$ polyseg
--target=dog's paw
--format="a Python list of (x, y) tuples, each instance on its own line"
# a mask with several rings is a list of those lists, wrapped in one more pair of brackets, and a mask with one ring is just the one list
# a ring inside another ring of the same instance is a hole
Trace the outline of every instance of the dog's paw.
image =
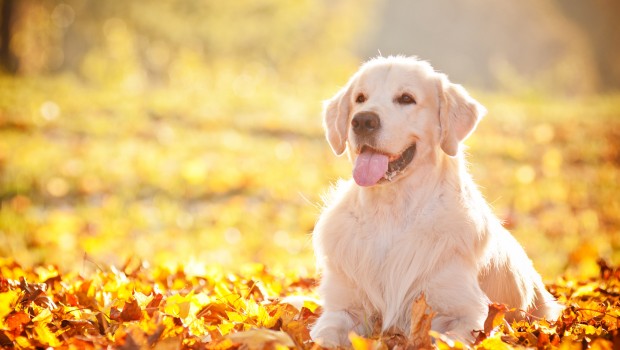
[(351, 344), (346, 331), (341, 329), (340, 330), (330, 329), (319, 329), (313, 328), (310, 333), (312, 340), (320, 345), (320, 346), (329, 348), (340, 347), (349, 347)]
[(310, 335), (313, 341), (324, 347), (339, 347), (337, 346), (347, 347), (351, 345), (348, 335), (353, 328), (354, 323), (350, 315), (345, 311), (326, 311), (319, 318), (310, 331)]
[(482, 329), (482, 327), (478, 327), (473, 323), (467, 322), (464, 320), (446, 316), (438, 315), (433, 319), (431, 328), (435, 331), (442, 334), (451, 341), (457, 341), (465, 345), (470, 345), (475, 342), (474, 329)]

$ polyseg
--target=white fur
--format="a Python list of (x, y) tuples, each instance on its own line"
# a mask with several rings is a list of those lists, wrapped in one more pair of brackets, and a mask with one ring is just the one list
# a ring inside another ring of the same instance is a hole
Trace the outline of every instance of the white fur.
[[(324, 124), (328, 141), (336, 154), (341, 154), (346, 150), (350, 159), (354, 162), (361, 147), (350, 127), (351, 118), (359, 111), (373, 111), (381, 117), (381, 125), (374, 148), (390, 155), (398, 155), (415, 141), (417, 147), (415, 157), (402, 174), (392, 181), (368, 187), (360, 187), (352, 181), (340, 181), (313, 231), (313, 243), (322, 278), (319, 290), (323, 303), (323, 313), (311, 330), (311, 337), (326, 346), (348, 345), (348, 333), (369, 334), (378, 320), (382, 320), (382, 329), (409, 330), (411, 305), (419, 293), (425, 293), (428, 303), (437, 314), (432, 323), (433, 329), (465, 342), (473, 341), (472, 330), (482, 330), (490, 302), (499, 302), (525, 312), (513, 312), (508, 318), (523, 318), (525, 313), (556, 320), (562, 308), (545, 289), (541, 279), (522, 248), (494, 215), (469, 175), (459, 145), (472, 132), (485, 111), (462, 87), (449, 82), (445, 75), (435, 72), (429, 64), (413, 58), (390, 57), (374, 59), (363, 65), (344, 88), (325, 105)], [(412, 105), (397, 104), (394, 99), (404, 92), (414, 95), (417, 103)], [(355, 97), (363, 93), (367, 101), (358, 104)]]

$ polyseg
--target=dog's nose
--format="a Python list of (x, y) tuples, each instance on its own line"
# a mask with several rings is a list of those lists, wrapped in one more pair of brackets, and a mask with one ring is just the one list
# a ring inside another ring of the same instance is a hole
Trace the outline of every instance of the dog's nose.
[(380, 125), (380, 120), (378, 115), (374, 112), (358, 112), (353, 118), (351, 123), (354, 133), (358, 135), (366, 135), (371, 133), (379, 129)]

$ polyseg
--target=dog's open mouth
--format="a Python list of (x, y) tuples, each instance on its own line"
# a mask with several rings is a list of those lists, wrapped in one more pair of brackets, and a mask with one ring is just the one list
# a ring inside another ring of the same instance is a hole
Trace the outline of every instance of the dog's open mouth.
[(391, 181), (402, 172), (411, 162), (415, 156), (416, 144), (414, 143), (398, 155), (389, 155), (376, 150), (368, 146), (362, 147), (354, 165), (353, 176), (357, 184), (361, 186), (371, 186), (383, 181)]
[(414, 143), (409, 147), (402, 153), (397, 157), (393, 161), (391, 158), (388, 164), (388, 171), (385, 173), (384, 178), (389, 181), (390, 181), (396, 176), (400, 173), (410, 164), (414, 157), (416, 149), (416, 144)]

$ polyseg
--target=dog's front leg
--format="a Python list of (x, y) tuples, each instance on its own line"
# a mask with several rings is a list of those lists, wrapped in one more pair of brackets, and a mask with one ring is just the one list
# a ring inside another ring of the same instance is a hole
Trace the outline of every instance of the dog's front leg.
[(311, 330), (310, 335), (313, 340), (324, 347), (330, 347), (347, 346), (351, 344), (348, 338), (349, 332), (353, 329), (355, 324), (350, 314), (346, 310), (334, 311), (327, 311), (325, 310)]
[(355, 308), (354, 304), (355, 300), (353, 289), (342, 276), (333, 272), (325, 271), (318, 291), (320, 296), (323, 301), (323, 313), (312, 327), (310, 334), (311, 338), (325, 347), (347, 346), (351, 344), (348, 338), (348, 334), (358, 326), (359, 322), (355, 320), (352, 312)]
[(437, 316), (433, 320), (431, 326), (433, 330), (446, 334), (451, 337), (462, 342), (471, 344), (476, 339), (472, 331), (482, 330), (488, 311), (489, 300), (479, 286), (475, 266), (471, 263), (457, 259), (445, 266), (433, 276), (429, 282), (426, 293), (429, 304), (433, 310), (437, 312)]

